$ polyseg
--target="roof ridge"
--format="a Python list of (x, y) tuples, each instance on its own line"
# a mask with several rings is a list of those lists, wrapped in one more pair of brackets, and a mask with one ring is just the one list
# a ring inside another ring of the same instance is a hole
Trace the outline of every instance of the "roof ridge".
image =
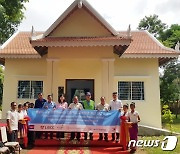
[[(23, 33), (21, 32), (27, 33), (25, 32), (30, 33), (32, 32), (30, 31), (20, 31), (19, 29), (19, 33)], [(46, 31), (36, 31), (34, 32), (40, 33), (44, 33)]]

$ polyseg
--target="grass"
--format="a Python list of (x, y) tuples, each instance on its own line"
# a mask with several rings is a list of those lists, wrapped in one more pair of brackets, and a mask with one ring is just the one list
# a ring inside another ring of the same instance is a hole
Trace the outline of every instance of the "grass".
[[(164, 151), (160, 148), (162, 147), (160, 146), (156, 148), (150, 148), (146, 147), (140, 148), (138, 149), (137, 154), (180, 154), (180, 136), (178, 136), (178, 142), (176, 148), (172, 151)], [(177, 119), (174, 119), (172, 126), (172, 131), (175, 132), (180, 133), (180, 116), (179, 114)], [(155, 136), (149, 137), (143, 136), (145, 137), (139, 137), (139, 140), (158, 140), (162, 141), (163, 140), (165, 136)], [(170, 126), (168, 124), (164, 123), (163, 124), (163, 128), (170, 130)]]
[[(178, 142), (176, 148), (172, 151), (163, 151), (161, 148), (161, 143), (159, 147), (155, 147), (147, 148), (148, 147), (144, 148), (144, 147), (140, 149), (138, 149), (137, 154), (180, 154), (180, 135), (178, 138)], [(163, 140), (165, 136), (153, 136), (151, 137), (139, 137), (139, 140), (158, 140), (162, 141)]]
[[(180, 114), (179, 114), (177, 119), (174, 119), (172, 125), (172, 131), (175, 132), (180, 133)], [(163, 124), (163, 128), (170, 130), (170, 126), (168, 124), (164, 123)]]

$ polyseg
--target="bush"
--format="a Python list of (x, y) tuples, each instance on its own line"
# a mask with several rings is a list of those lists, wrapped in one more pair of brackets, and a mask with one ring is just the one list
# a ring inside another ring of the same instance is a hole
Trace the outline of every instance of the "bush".
[(162, 122), (167, 124), (167, 126), (168, 124), (171, 132), (172, 132), (173, 128), (172, 127), (173, 120), (175, 119), (175, 115), (173, 114), (172, 113), (170, 110), (168, 105), (164, 105), (163, 107), (162, 114), (163, 112), (162, 118)]

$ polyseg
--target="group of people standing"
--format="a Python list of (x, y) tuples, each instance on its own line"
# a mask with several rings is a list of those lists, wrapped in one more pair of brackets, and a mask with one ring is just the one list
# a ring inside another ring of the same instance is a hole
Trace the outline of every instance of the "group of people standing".
[[(112, 94), (113, 100), (111, 100), (109, 104), (107, 103), (105, 97), (101, 97), (100, 99), (100, 103), (96, 105), (95, 106), (95, 102), (91, 99), (91, 93), (89, 92), (87, 92), (85, 96), (85, 100), (81, 103), (79, 101), (77, 96), (75, 96), (73, 97), (73, 101), (68, 107), (68, 104), (65, 99), (64, 95), (61, 95), (59, 98), (58, 103), (54, 103), (52, 100), (52, 96), (50, 95), (47, 96), (47, 101), (44, 99), (42, 93), (38, 94), (38, 98), (35, 102), (35, 104), (34, 108), (56, 109), (60, 109), (58, 108), (65, 109), (74, 109), (83, 110), (81, 109), (88, 110), (101, 110), (105, 111), (116, 110), (122, 110), (122, 102), (118, 99), (118, 95), (116, 91)], [(82, 133), (78, 132), (72, 132), (70, 138), (70, 140), (72, 140), (76, 138), (79, 141), (81, 137), (80, 134)], [(108, 141), (108, 134), (106, 133), (104, 133), (104, 138), (102, 133), (99, 134), (99, 139), (97, 140), (103, 140)], [(112, 141), (115, 141), (115, 139), (118, 144), (119, 140), (119, 133), (113, 133), (112, 136)], [(58, 132), (56, 135), (57, 138), (63, 138), (64, 136), (64, 132)], [(88, 138), (88, 134), (86, 131), (84, 134), (84, 140), (87, 140)], [(37, 138), (39, 138), (42, 136), (42, 132), (37, 132)], [(93, 133), (89, 133), (89, 139), (92, 140), (93, 140)], [(48, 137), (48, 133), (46, 131), (45, 135), (45, 139), (49, 138)], [(53, 134), (54, 133), (50, 132), (50, 137), (52, 140), (53, 136)]]
[(29, 118), (27, 114), (27, 109), (31, 106), (29, 106), (28, 102), (23, 104), (19, 104), (17, 108), (17, 102), (12, 102), (11, 104), (11, 108), (7, 113), (7, 126), (8, 136), (8, 140), (12, 142), (18, 141), (20, 142), (22, 138), (25, 147), (27, 147), (28, 139), (27, 135), (28, 129), (27, 123), (29, 120)]
[[(47, 96), (47, 100), (43, 98), (43, 94), (41, 93), (38, 94), (38, 99), (35, 101), (34, 108), (55, 109), (74, 109), (83, 110), (81, 109), (90, 110), (100, 110), (104, 111), (117, 110), (122, 111), (121, 114), (121, 118), (122, 122), (126, 123), (130, 122), (131, 123), (131, 127), (129, 129), (130, 139), (135, 139), (137, 140), (138, 125), (136, 124), (141, 120), (137, 111), (135, 111), (135, 104), (133, 103), (130, 104), (131, 111), (128, 111), (128, 104), (123, 105), (121, 101), (118, 98), (118, 93), (113, 91), (112, 95), (112, 99), (109, 104), (105, 102), (107, 101), (106, 100), (105, 96), (100, 98), (100, 103), (96, 105), (95, 106), (95, 102), (91, 99), (91, 93), (87, 92), (85, 96), (86, 99), (81, 103), (79, 101), (77, 96), (73, 96), (73, 101), (68, 107), (68, 103), (67, 103), (63, 94), (59, 97), (58, 102), (58, 103), (53, 102), (52, 100), (52, 96), (50, 95)], [(12, 102), (11, 105), (11, 110), (7, 112), (7, 126), (10, 138), (9, 137), (10, 141), (17, 141), (18, 133), (22, 137), (28, 132), (23, 130), (25, 130), (23, 126), (25, 119), (27, 122), (28, 118), (26, 120), (28, 106), (33, 108), (33, 104), (26, 103), (23, 105), (19, 104), (18, 107), (18, 111), (16, 111), (16, 106), (17, 106), (16, 102)], [(81, 133), (79, 132), (71, 132), (70, 140), (76, 139), (79, 141), (81, 137)], [(99, 141), (103, 140), (108, 141), (108, 133), (99, 133)], [(119, 133), (112, 133), (112, 137), (111, 140), (116, 142), (117, 144), (119, 141), (120, 137)], [(64, 132), (57, 132), (56, 135), (57, 138), (64, 138)], [(48, 137), (48, 134), (50, 133), (50, 137), (52, 140), (53, 136), (53, 132), (46, 132), (45, 133), (45, 139), (49, 138)], [(36, 132), (36, 138), (42, 138), (42, 136), (43, 132)], [(88, 133), (84, 132), (84, 140), (88, 140)], [(93, 133), (89, 133), (89, 139), (93, 141)]]

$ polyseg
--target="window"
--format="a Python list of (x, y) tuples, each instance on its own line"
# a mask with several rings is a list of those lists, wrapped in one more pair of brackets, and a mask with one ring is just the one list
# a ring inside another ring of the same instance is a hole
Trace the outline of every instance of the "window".
[(18, 81), (18, 95), (17, 97), (21, 99), (33, 99), (37, 98), (38, 93), (43, 92), (43, 81)]
[(118, 84), (118, 89), (119, 99), (122, 100), (144, 100), (144, 82), (133, 82), (119, 81)]

